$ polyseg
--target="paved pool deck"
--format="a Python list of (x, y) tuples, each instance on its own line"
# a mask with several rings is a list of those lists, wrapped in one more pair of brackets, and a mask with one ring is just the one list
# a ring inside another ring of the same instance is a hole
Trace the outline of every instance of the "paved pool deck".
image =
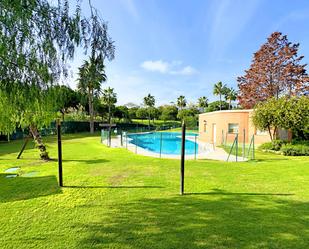
[[(207, 143), (197, 140), (199, 147), (199, 151), (196, 155), (187, 155), (184, 157), (188, 160), (200, 159), (198, 160), (206, 159), (222, 161), (227, 161), (228, 154), (223, 148), (217, 147), (212, 144)], [(130, 143), (129, 140), (127, 144), (124, 140), (123, 146), (121, 147), (120, 138), (112, 138), (111, 143), (111, 147), (116, 148), (125, 148), (134, 153), (140, 155), (154, 157), (158, 158), (175, 159), (180, 159), (180, 155), (165, 154), (161, 154), (149, 151), (143, 148)], [(238, 155), (237, 160), (239, 162), (247, 161), (248, 159)], [(236, 156), (230, 154), (229, 162), (236, 162)], [(189, 136), (185, 139), (195, 141), (194, 136)]]

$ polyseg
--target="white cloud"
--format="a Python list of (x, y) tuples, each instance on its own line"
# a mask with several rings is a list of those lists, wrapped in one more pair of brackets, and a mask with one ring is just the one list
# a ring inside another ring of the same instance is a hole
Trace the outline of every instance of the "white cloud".
[(157, 82), (156, 77), (153, 77), (139, 73), (134, 73), (130, 70), (126, 72), (121, 70), (121, 71), (116, 70), (112, 72), (107, 72), (109, 76), (107, 82), (101, 87), (105, 88), (108, 86), (114, 88), (117, 95), (118, 100), (117, 105), (122, 105), (130, 102), (134, 103), (138, 105), (142, 105), (144, 97), (149, 93), (155, 96), (156, 102), (156, 106), (166, 104), (170, 104), (171, 101), (175, 102), (177, 98), (181, 95), (185, 95), (188, 101), (195, 101), (199, 97), (203, 95), (209, 96), (205, 93), (205, 90), (201, 91), (199, 85), (205, 87), (204, 84), (205, 81), (202, 83), (197, 79), (193, 81), (187, 77), (178, 77), (180, 78), (172, 77), (164, 77), (160, 80), (160, 84), (153, 84)]
[(182, 65), (182, 61), (176, 61), (168, 62), (160, 60), (154, 61), (150, 60), (148, 61), (144, 61), (141, 65), (141, 67), (148, 71), (157, 72), (164, 74), (181, 75), (192, 75), (197, 73), (198, 71), (194, 68), (192, 66), (188, 66), (180, 67)]
[(186, 66), (180, 70), (176, 71), (172, 71), (170, 72), (171, 74), (182, 75), (192, 75), (197, 73), (198, 71), (194, 68), (190, 66)]
[(150, 60), (148, 61), (144, 61), (140, 66), (146, 70), (150, 71), (163, 73), (167, 73), (170, 66), (171, 65), (167, 62), (165, 62), (161, 60), (154, 61)]

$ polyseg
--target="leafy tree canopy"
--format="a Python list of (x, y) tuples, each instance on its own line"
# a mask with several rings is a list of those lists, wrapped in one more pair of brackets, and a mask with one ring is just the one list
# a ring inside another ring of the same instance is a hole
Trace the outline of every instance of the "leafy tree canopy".
[[(7, 98), (0, 100), (4, 103), (8, 101), (16, 113), (11, 118), (15, 126), (22, 126), (33, 125), (40, 127), (54, 119), (56, 114), (55, 109), (56, 104), (53, 91), (47, 91), (49, 87), (60, 82), (68, 76), (68, 61), (72, 59), (77, 47), (83, 47), (86, 53), (91, 48), (91, 53), (95, 58), (108, 59), (114, 59), (114, 44), (107, 32), (107, 24), (99, 18), (95, 9), (91, 5), (91, 16), (87, 17), (82, 15), (79, 0), (71, 10), (68, 0), (50, 1), (46, 0), (30, 1), (14, 1), (2, 0), (0, 5), (0, 95)], [(1, 132), (12, 132), (12, 128), (6, 129)], [(0, 116), (3, 116), (3, 109), (0, 109)], [(1, 123), (0, 127), (9, 126)]]
[(68, 0), (48, 1), (50, 0), (22, 1), (1, 0), (0, 5), (0, 89), (1, 105), (9, 103), (11, 107), (10, 111), (12, 115), (7, 118), (6, 109), (0, 109), (0, 116), (6, 118), (0, 118), (0, 133), (12, 133), (16, 127), (29, 127), (37, 146), (41, 152), (41, 158), (48, 159), (48, 154), (37, 129), (48, 124), (56, 117), (58, 103), (56, 102), (55, 91), (48, 88), (63, 81), (68, 75), (68, 63), (74, 56), (77, 47), (83, 47), (85, 52), (91, 49), (91, 57), (102, 61), (106, 58), (110, 60), (114, 58), (114, 44), (107, 32), (107, 25), (99, 16), (89, 1), (91, 16), (86, 18), (81, 12), (80, 1), (76, 0), (76, 4), (72, 10)]
[(221, 106), (221, 110), (228, 110), (229, 106), (229, 104), (227, 102), (223, 101), (219, 102), (221, 101), (215, 101), (210, 103), (209, 102), (208, 106), (205, 111), (208, 112), (218, 111), (220, 110), (220, 106)]
[(276, 139), (276, 135), (278, 128), (282, 128), (292, 130), (294, 135), (300, 138), (304, 139), (308, 139), (309, 133), (309, 98), (304, 96), (302, 97), (291, 97), (293, 98), (282, 97), (278, 99), (272, 98), (265, 102), (257, 104), (256, 108), (254, 110), (253, 118), (253, 122), (258, 129), (264, 130), (268, 130), (271, 140)]
[(278, 98), (285, 95), (292, 96), (299, 96), (308, 94), (309, 88), (309, 78), (306, 69), (306, 64), (301, 64), (303, 56), (298, 56), (299, 44), (289, 42), (287, 36), (279, 32), (273, 32), (268, 38), (266, 43), (262, 45), (260, 49), (255, 53), (250, 67), (243, 76), (238, 77), (239, 96), (238, 97), (241, 106), (245, 108), (253, 108), (257, 103), (265, 101), (273, 97)]
[(182, 95), (178, 97), (177, 100), (177, 106), (179, 109), (183, 109), (185, 106), (186, 108), (187, 102), (185, 98), (186, 97)]
[(160, 106), (159, 108), (161, 112), (161, 114), (160, 119), (165, 121), (172, 120), (177, 120), (177, 118), (178, 110), (176, 106), (172, 105), (163, 105), (165, 106)]
[(137, 118), (144, 119), (148, 117), (148, 112), (147, 108), (138, 108), (136, 112), (136, 114)]

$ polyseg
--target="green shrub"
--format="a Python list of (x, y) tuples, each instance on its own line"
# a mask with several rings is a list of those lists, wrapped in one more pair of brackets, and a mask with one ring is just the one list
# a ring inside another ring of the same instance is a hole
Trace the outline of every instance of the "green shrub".
[(273, 146), (273, 150), (278, 151), (279, 151), (284, 144), (286, 144), (286, 141), (280, 140), (273, 140), (272, 142)]
[(280, 151), (281, 148), (286, 142), (282, 140), (273, 140), (272, 142), (268, 142), (263, 144), (259, 146), (260, 149), (265, 150), (269, 150)]
[(304, 145), (309, 146), (309, 140), (292, 140), (292, 144), (295, 145)]
[(282, 146), (281, 150), (285, 156), (309, 156), (309, 145), (307, 145), (304, 143), (302, 144), (286, 144)]
[(273, 146), (272, 142), (268, 142), (261, 144), (259, 147), (259, 149), (266, 150), (272, 150)]

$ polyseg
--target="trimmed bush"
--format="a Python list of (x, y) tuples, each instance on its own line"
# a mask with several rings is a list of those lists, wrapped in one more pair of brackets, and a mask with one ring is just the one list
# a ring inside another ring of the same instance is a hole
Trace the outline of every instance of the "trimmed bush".
[(309, 156), (309, 147), (306, 143), (303, 143), (299, 144), (286, 144), (282, 146), (281, 150), (285, 156)]
[(304, 145), (309, 146), (309, 140), (293, 140), (292, 143), (294, 145)]
[(272, 150), (273, 146), (272, 142), (268, 142), (261, 144), (259, 147), (259, 149), (264, 150)]
[(272, 142), (268, 142), (263, 144), (258, 147), (263, 150), (267, 150), (280, 151), (280, 150), (282, 146), (282, 145), (286, 144), (286, 142), (282, 140), (273, 140)]

